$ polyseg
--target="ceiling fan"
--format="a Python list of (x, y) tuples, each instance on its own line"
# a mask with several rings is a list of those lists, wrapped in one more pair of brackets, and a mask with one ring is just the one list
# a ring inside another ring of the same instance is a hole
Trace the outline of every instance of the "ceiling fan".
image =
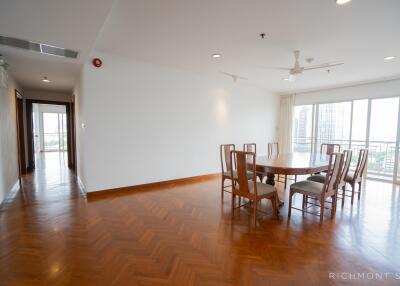
[(6, 71), (9, 65), (5, 60), (3, 56), (3, 55), (0, 54), (0, 67), (3, 67)]
[(248, 80), (248, 78), (235, 74), (230, 73), (221, 71), (221, 73), (232, 78), (233, 82), (236, 83), (238, 79), (243, 80)]
[[(343, 65), (345, 63), (325, 63), (317, 65), (304, 67), (300, 66), (299, 60), (300, 54), (300, 50), (296, 50), (292, 53), (294, 53), (295, 62), (293, 67), (291, 68), (279, 68), (277, 69), (289, 71), (289, 75), (288, 80), (293, 82), (296, 78), (296, 76), (302, 74), (304, 71), (318, 69), (325, 69), (337, 66)], [(313, 61), (312, 57), (305, 60), (309, 63)]]

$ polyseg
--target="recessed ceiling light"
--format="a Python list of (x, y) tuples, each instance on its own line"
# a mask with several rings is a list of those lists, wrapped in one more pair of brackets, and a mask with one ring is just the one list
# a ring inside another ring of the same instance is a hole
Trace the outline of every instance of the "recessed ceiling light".
[(352, 1), (353, 0), (336, 0), (336, 4), (339, 5), (343, 5), (348, 3)]
[(222, 56), (222, 55), (218, 53), (215, 53), (211, 55), (213, 59), (214, 58), (221, 58)]
[(397, 58), (395, 57), (397, 56), (388, 56), (384, 58), (385, 61), (389, 61)]
[(46, 77), (45, 77), (41, 80), (46, 83), (50, 83), (50, 80)]
[(289, 78), (285, 78), (282, 80), (286, 81), (290, 81), (290, 79)]

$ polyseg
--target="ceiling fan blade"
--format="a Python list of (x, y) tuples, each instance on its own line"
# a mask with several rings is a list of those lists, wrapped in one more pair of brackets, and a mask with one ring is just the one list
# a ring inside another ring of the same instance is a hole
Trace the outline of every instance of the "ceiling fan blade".
[(307, 70), (320, 69), (333, 67), (342, 65), (345, 63), (335, 63), (329, 64), (331, 63), (324, 63), (326, 64), (322, 64), (313, 66), (304, 67), (304, 70)]
[(238, 79), (244, 80), (248, 80), (248, 78), (238, 75), (234, 74), (221, 71), (220, 73), (221, 73), (232, 78), (235, 83)]

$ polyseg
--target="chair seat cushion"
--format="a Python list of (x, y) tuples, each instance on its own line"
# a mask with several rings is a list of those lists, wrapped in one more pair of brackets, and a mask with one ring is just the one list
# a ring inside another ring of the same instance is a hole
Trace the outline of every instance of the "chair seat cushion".
[(316, 174), (314, 175), (313, 175), (307, 178), (308, 181), (312, 181), (316, 182), (321, 183), (323, 184), (325, 181), (326, 175), (320, 174)]
[(348, 171), (348, 175), (347, 173), (345, 180), (346, 182), (350, 182), (354, 180), (354, 172), (350, 171)]
[[(260, 196), (261, 196), (275, 192), (276, 192), (276, 188), (275, 187), (271, 185), (258, 182), (256, 182), (257, 188), (257, 195)], [(249, 181), (249, 189), (250, 193), (254, 194), (254, 185), (253, 181)]]
[(318, 195), (322, 194), (323, 190), (324, 184), (318, 182), (310, 181), (306, 180), (308, 181), (302, 181), (295, 183), (290, 186), (290, 189), (296, 192), (313, 194)]
[[(251, 172), (247, 172), (247, 177), (248, 179), (252, 179), (253, 177), (253, 173)], [(233, 178), (237, 179), (238, 177), (237, 171), (233, 171)], [(224, 172), (224, 176), (228, 177), (232, 177), (231, 176), (230, 172)]]

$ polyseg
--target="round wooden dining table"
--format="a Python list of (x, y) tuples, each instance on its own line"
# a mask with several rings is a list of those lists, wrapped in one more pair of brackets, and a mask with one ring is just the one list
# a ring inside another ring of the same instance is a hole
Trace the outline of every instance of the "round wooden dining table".
[(318, 153), (314, 153), (292, 152), (294, 153), (281, 154), (274, 156), (269, 157), (267, 156), (258, 156), (256, 159), (256, 169), (257, 173), (261, 173), (267, 176), (266, 184), (275, 185), (275, 175), (304, 175), (316, 173), (327, 170), (329, 163), (329, 156), (325, 154)]

